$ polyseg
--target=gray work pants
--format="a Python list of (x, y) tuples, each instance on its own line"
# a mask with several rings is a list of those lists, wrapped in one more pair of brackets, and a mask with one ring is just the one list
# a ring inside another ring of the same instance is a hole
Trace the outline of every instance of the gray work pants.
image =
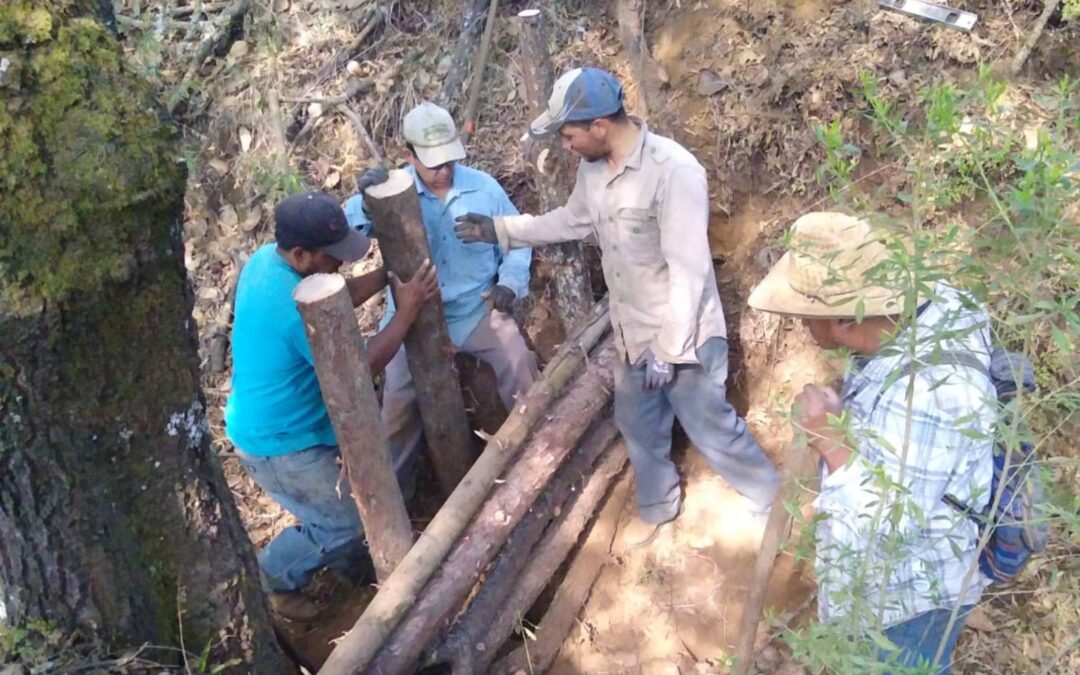
[(766, 511), (771, 504), (779, 485), (779, 475), (775, 466), (748, 431), (744, 422), (726, 399), (728, 352), (727, 340), (717, 337), (708, 340), (696, 351), (700, 364), (675, 364), (673, 381), (659, 390), (644, 389), (644, 368), (623, 363), (615, 368), (615, 420), (626, 442), (636, 477), (638, 510), (642, 520), (654, 523), (666, 522), (678, 516), (681, 499), (679, 474), (671, 456), (672, 425), (676, 416), (692, 442), (702, 454), (712, 469), (752, 502), (758, 511)]
[[(495, 374), (501, 400), (508, 411), (512, 410), (516, 396), (524, 394), (538, 377), (537, 359), (526, 344), (516, 323), (511, 316), (497, 311), (489, 311), (480, 321), (459, 349), (491, 365)], [(423, 430), (419, 407), (404, 348), (403, 346), (386, 366), (383, 396), (382, 418), (388, 437), (388, 445), (406, 500), (412, 496), (415, 463), (423, 446)]]

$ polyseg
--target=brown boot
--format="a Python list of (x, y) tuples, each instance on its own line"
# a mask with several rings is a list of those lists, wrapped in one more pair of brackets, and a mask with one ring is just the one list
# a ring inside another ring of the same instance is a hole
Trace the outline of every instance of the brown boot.
[(288, 621), (297, 622), (306, 622), (315, 619), (321, 611), (318, 605), (303, 593), (299, 591), (271, 593), (268, 598), (271, 611), (277, 616)]

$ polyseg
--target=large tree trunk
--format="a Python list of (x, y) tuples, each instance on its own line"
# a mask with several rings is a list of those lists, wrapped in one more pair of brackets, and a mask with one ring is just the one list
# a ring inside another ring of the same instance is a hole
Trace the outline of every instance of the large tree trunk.
[(180, 645), (182, 622), (184, 643), (195, 651), (212, 642), (214, 662), (241, 657), (253, 672), (274, 673), (291, 671), (274, 640), (251, 546), (208, 440), (200, 390), (191, 294), (185, 278), (180, 230), (184, 175), (174, 134), (160, 119), (148, 88), (125, 69), (107, 23), (111, 23), (110, 4), (99, 0), (40, 1), (0, 5), (0, 49), (6, 65), (0, 77), (0, 511), (0, 621), (14, 626), (38, 618), (56, 627), (103, 639), (117, 648), (139, 644)]

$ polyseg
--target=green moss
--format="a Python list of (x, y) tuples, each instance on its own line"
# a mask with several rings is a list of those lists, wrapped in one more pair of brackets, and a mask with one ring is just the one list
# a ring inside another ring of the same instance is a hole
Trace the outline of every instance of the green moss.
[(0, 46), (19, 44), (34, 44), (48, 41), (51, 37), (53, 26), (53, 18), (48, 9), (29, 2), (15, 2), (5, 7), (0, 9)]
[[(15, 307), (42, 300), (61, 300), (77, 289), (92, 289), (110, 280), (134, 251), (152, 249), (167, 255), (169, 223), (145, 218), (146, 203), (183, 189), (183, 166), (177, 162), (176, 136), (162, 120), (147, 86), (125, 68), (114, 39), (97, 20), (86, 18), (52, 18), (48, 24), (56, 30), (53, 40), (18, 47), (12, 56), (19, 66), (0, 91), (0, 306)], [(10, 35), (17, 16), (44, 11), (20, 6), (0, 10), (0, 36)]]

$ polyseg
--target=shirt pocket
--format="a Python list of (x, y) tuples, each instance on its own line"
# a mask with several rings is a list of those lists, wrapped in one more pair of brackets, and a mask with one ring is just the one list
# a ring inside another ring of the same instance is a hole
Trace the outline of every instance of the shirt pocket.
[(619, 239), (624, 253), (629, 261), (637, 263), (651, 263), (660, 261), (662, 257), (660, 245), (660, 234), (655, 214), (645, 208), (620, 208), (616, 214), (619, 230)]

